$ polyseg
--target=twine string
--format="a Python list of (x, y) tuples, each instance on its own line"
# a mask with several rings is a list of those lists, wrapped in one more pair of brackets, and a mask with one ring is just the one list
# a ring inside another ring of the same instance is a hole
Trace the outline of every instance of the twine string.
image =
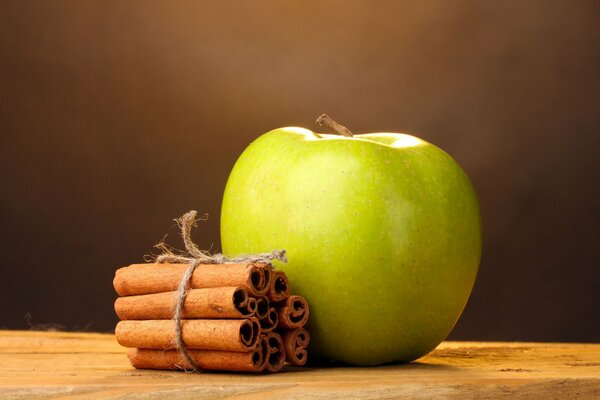
[(172, 249), (162, 242), (154, 246), (163, 252), (155, 258), (155, 262), (160, 263), (190, 263), (179, 283), (176, 294), (177, 300), (174, 312), (173, 319), (175, 326), (175, 344), (178, 350), (183, 356), (193, 372), (199, 372), (200, 368), (196, 364), (191, 357), (183, 340), (182, 333), (182, 323), (181, 318), (185, 301), (189, 288), (189, 282), (197, 266), (201, 264), (217, 264), (240, 263), (245, 262), (252, 263), (257, 262), (270, 263), (275, 259), (287, 264), (287, 259), (285, 250), (275, 250), (269, 253), (264, 253), (243, 255), (236, 257), (228, 257), (220, 253), (211, 254), (207, 251), (200, 250), (191, 238), (192, 229), (197, 226), (197, 211), (192, 210), (175, 220), (180, 228), (184, 245), (187, 253), (183, 254)]

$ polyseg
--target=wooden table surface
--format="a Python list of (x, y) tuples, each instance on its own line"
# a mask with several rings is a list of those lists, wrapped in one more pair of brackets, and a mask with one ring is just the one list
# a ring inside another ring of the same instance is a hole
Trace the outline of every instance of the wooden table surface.
[(330, 368), (288, 368), (279, 374), (261, 375), (230, 373), (192, 373), (140, 370), (132, 369), (124, 351), (110, 334), (19, 331), (0, 331), (0, 399), (153, 399), (231, 398), (252, 399), (287, 398), (346, 399), (358, 398), (465, 399), (507, 398), (517, 399), (600, 399), (600, 344), (584, 344), (480, 342), (445, 342), (430, 354), (413, 363), (402, 365), (389, 365), (371, 368), (340, 367)]

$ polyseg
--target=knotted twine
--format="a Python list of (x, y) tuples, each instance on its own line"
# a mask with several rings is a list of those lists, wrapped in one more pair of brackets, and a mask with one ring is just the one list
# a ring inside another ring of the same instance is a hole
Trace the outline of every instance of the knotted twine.
[(190, 280), (196, 267), (201, 264), (222, 264), (241, 263), (245, 262), (252, 263), (256, 262), (269, 263), (275, 259), (287, 264), (287, 259), (285, 250), (275, 250), (269, 253), (264, 253), (244, 255), (236, 257), (227, 257), (221, 253), (211, 254), (207, 251), (200, 250), (191, 238), (191, 232), (193, 228), (197, 226), (197, 211), (192, 210), (175, 220), (180, 229), (183, 242), (187, 253), (181, 254), (177, 254), (163, 242), (154, 246), (164, 252), (157, 256), (154, 261), (158, 263), (180, 263), (189, 265), (178, 286), (176, 307), (172, 318), (175, 323), (175, 344), (178, 350), (183, 356), (194, 372), (199, 372), (199, 369), (189, 354), (182, 338), (182, 331), (181, 316), (185, 299), (187, 295)]

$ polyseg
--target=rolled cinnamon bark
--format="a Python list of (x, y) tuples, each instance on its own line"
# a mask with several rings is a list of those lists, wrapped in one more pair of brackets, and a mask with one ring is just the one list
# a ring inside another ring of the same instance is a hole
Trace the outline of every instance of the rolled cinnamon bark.
[(269, 307), (268, 313), (264, 317), (259, 319), (260, 326), (263, 333), (267, 333), (270, 332), (276, 328), (278, 324), (278, 316), (277, 312), (274, 307)]
[(271, 302), (278, 302), (284, 300), (289, 297), (290, 293), (290, 287), (288, 279), (286, 275), (283, 271), (278, 270), (274, 270), (271, 275), (271, 279), (267, 296)]
[(261, 297), (256, 297), (257, 307), (255, 315), (257, 318), (261, 319), (265, 318), (268, 314), (269, 313), (270, 305), (268, 298), (265, 296), (259, 296)]
[(261, 362), (260, 370), (262, 371), (266, 371), (267, 370), (267, 366), (269, 359), (269, 349), (268, 336), (264, 334), (261, 334), (259, 338), (258, 343), (256, 350), (256, 351), (260, 351), (262, 359)]
[(299, 366), (304, 365), (307, 361), (307, 351), (306, 349), (310, 341), (310, 336), (307, 330), (303, 328), (297, 328), (292, 330), (284, 330), (280, 331), (283, 340), (285, 345), (286, 361)]
[[(241, 264), (202, 264), (197, 266), (190, 280), (189, 287), (194, 289), (229, 286), (242, 287), (252, 296), (265, 295), (270, 288), (271, 272), (272, 267), (268, 264), (262, 263), (243, 263)], [(114, 288), (120, 296), (138, 295), (173, 291), (177, 290), (180, 281), (190, 264), (149, 264), (134, 264), (117, 270), (113, 282)]]
[[(257, 318), (239, 320), (215, 319), (182, 320), (182, 339), (188, 349), (217, 350), (235, 352), (247, 352), (255, 349), (259, 340), (261, 329)], [(121, 321), (117, 324), (115, 332), (117, 341), (124, 347), (158, 349), (173, 349), (175, 345), (175, 322), (171, 320), (148, 320), (132, 321)]]
[[(248, 318), (255, 314), (257, 305), (256, 299), (249, 297), (246, 289), (235, 287), (192, 289), (188, 291), (184, 301), (184, 306), (182, 312), (182, 318)], [(122, 320), (138, 320), (171, 319), (178, 299), (178, 291), (120, 297), (116, 300), (114, 306), (117, 316)]]
[[(188, 353), (198, 368), (205, 370), (241, 371), (248, 372), (262, 372), (266, 367), (266, 361), (268, 358), (266, 351), (266, 346), (258, 346), (255, 350), (248, 352), (236, 352), (204, 350), (188, 350)], [(128, 357), (133, 367), (140, 369), (186, 370), (192, 369), (181, 353), (175, 350), (137, 349), (128, 349)]]
[(270, 332), (265, 335), (267, 339), (268, 347), (268, 361), (266, 366), (268, 371), (272, 372), (276, 372), (280, 371), (283, 367), (286, 359), (286, 352), (285, 345), (282, 338), (278, 333), (274, 332)]
[(284, 301), (274, 305), (278, 314), (278, 328), (293, 329), (304, 326), (308, 320), (309, 314), (309, 309), (307, 301), (303, 297), (296, 295), (292, 295)]

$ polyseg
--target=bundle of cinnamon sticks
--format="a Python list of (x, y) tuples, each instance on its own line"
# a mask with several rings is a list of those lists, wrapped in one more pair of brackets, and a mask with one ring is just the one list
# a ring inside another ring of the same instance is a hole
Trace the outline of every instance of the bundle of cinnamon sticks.
[(128, 356), (134, 368), (157, 369), (198, 369), (260, 372), (265, 371), (276, 372), (282, 369), (286, 361), (296, 365), (305, 365), (307, 358), (307, 348), (310, 337), (304, 326), (308, 320), (309, 310), (306, 300), (300, 296), (290, 295), (290, 284), (284, 272), (273, 269), (270, 264), (257, 262), (233, 264), (201, 264), (197, 266), (188, 282), (188, 290), (184, 299), (181, 315), (181, 337), (193, 366), (176, 347), (176, 322), (172, 319), (179, 296), (176, 289), (190, 264), (134, 264), (117, 270), (113, 282), (115, 290), (120, 296), (115, 303), (115, 310), (120, 320), (115, 331), (117, 340), (121, 345), (129, 348)]

